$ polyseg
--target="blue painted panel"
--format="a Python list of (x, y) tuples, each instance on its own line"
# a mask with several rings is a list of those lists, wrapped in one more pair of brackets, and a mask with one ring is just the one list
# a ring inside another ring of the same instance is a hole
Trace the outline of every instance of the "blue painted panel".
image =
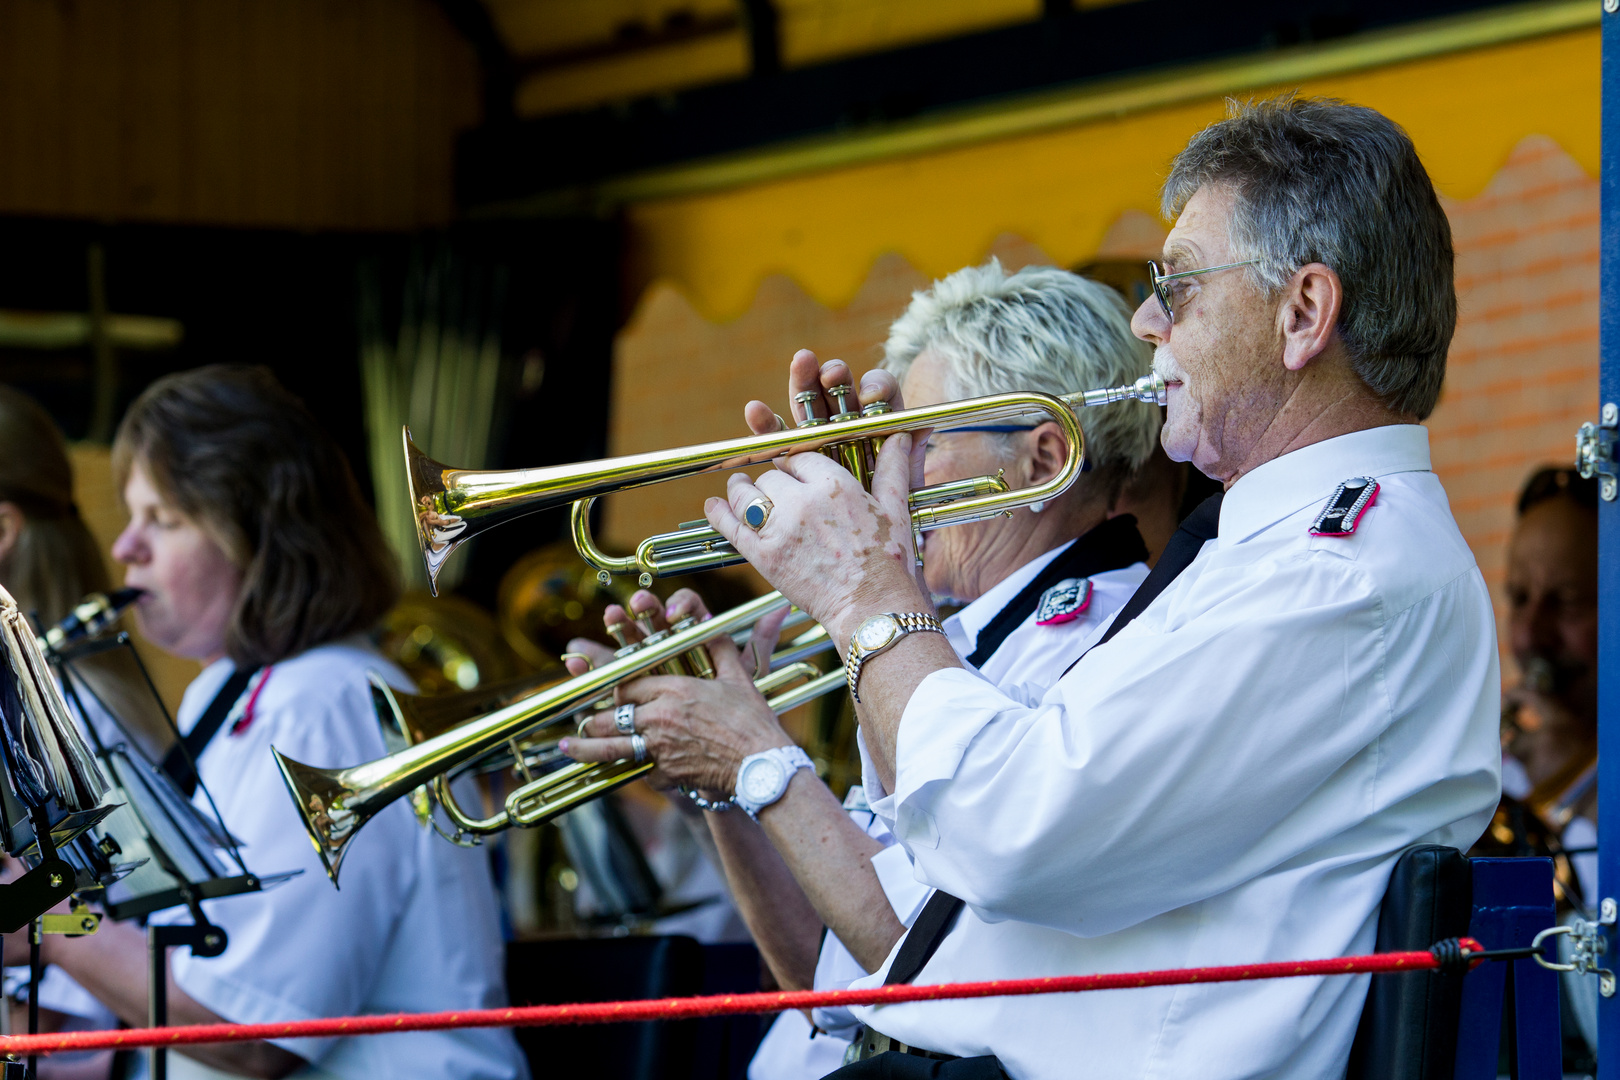
[[(1620, 547), (1620, 504), (1600, 501), (1599, 763), (1599, 897), (1620, 897)], [(1604, 13), (1602, 54), (1601, 277), (1601, 400), (1591, 404), (1595, 420), (1602, 401), (1620, 402), (1620, 13)], [(1600, 1047), (1599, 1080), (1620, 1080), (1620, 998), (1599, 998)], [(1615, 944), (1611, 939), (1610, 956), (1615, 955)]]
[[(1508, 976), (1513, 978), (1515, 1011), (1515, 1039), (1519, 1080), (1559, 1080), (1562, 1074), (1557, 976), (1529, 959), (1507, 963), (1490, 963), (1470, 971), (1464, 984), (1455, 1080), (1496, 1080), (1503, 996)], [(1540, 931), (1555, 924), (1552, 862), (1548, 859), (1481, 859), (1472, 859), (1473, 905), (1469, 934), (1489, 949), (1528, 945)], [(1552, 943), (1547, 944), (1547, 957), (1553, 958)]]

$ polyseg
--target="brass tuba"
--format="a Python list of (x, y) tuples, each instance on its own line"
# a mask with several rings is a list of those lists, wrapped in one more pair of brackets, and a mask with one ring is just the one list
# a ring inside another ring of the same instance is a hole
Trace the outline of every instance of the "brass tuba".
[[(275, 753), (279, 768), (331, 879), (336, 885), (341, 862), (359, 828), (394, 800), (428, 786), (458, 831), (455, 839), (499, 831), (510, 826), (534, 826), (647, 773), (653, 762), (574, 763), (541, 775), (532, 775), (508, 796), (501, 811), (488, 819), (465, 814), (450, 792), (449, 778), (494, 754), (506, 754), (521, 773), (557, 727), (599, 707), (621, 683), (653, 672), (707, 676), (714, 674), (704, 643), (722, 635), (745, 630), (789, 603), (780, 593), (771, 593), (701, 623), (689, 620), (621, 650), (614, 660), (594, 670), (555, 683), (501, 704), (497, 693), (493, 709), (428, 735), (437, 724), (420, 700), (398, 694), (379, 679), (373, 678), (374, 704), (384, 725), (422, 736), (410, 746), (370, 762), (339, 769), (316, 768)], [(842, 669), (824, 675), (803, 660), (793, 659), (755, 683), (779, 713), (844, 685)], [(797, 678), (809, 680), (787, 692), (776, 692)], [(415, 798), (420, 815), (425, 795)]]
[[(912, 526), (920, 531), (986, 519), (1062, 494), (1080, 474), (1085, 443), (1074, 413), (1079, 408), (1130, 400), (1164, 404), (1165, 383), (1151, 374), (1130, 385), (1059, 396), (1033, 392), (1008, 393), (893, 412), (882, 402), (857, 411), (842, 402), (854, 389), (844, 386), (828, 391), (841, 402), (840, 411), (828, 418), (810, 416), (795, 429), (576, 464), (512, 470), (467, 470), (443, 465), (418, 450), (405, 429), (406, 472), (421, 550), (433, 590), (440, 569), (457, 546), (488, 529), (519, 516), (620, 491), (689, 476), (762, 464), (791, 453), (819, 451), (841, 462), (864, 483), (869, 480), (879, 441), (895, 433), (1049, 416), (1063, 427), (1070, 450), (1064, 467), (1047, 482), (1011, 492), (999, 477), (979, 477), (912, 493)], [(606, 580), (611, 573), (638, 572), (643, 587), (659, 574), (714, 568), (741, 560), (705, 523), (694, 523), (643, 544), (637, 556), (620, 560), (599, 551), (589, 538), (585, 503), (574, 513), (574, 533), (581, 554)]]

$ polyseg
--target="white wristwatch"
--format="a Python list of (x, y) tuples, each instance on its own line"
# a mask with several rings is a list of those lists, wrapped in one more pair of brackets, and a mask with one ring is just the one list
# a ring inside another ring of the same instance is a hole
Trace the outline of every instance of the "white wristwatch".
[(943, 625), (934, 615), (923, 613), (883, 613), (867, 617), (854, 631), (846, 658), (846, 675), (852, 699), (859, 704), (858, 683), (862, 667), (867, 660), (892, 648), (901, 638), (910, 633), (924, 631), (944, 633)]
[(801, 768), (814, 769), (813, 761), (798, 745), (775, 748), (748, 756), (740, 765), (732, 802), (757, 820), (758, 813), (781, 798), (785, 792), (794, 773)]

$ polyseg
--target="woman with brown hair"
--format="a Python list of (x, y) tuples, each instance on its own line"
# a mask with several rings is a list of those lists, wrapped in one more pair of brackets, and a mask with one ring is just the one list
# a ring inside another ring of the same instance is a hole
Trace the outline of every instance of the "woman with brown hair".
[(62, 436), (45, 410), (29, 396), (11, 387), (0, 385), (0, 580), (17, 600), (20, 608), (49, 625), (61, 620), (84, 595), (110, 587), (101, 553), (74, 503), (72, 470)]
[[(0, 583), (13, 595), (22, 611), (37, 619), (42, 628), (56, 625), (88, 594), (108, 591), (111, 587), (104, 559), (74, 500), (74, 475), (63, 437), (50, 416), (33, 398), (9, 386), (0, 385)], [(147, 751), (159, 749), (167, 739), (156, 703), (128, 656), (105, 654), (76, 662), (75, 673), (88, 683), (94, 697), (79, 696), (93, 715), (101, 738), (122, 741), (120, 731), (97, 710), (97, 698), (119, 718), (123, 732), (141, 741)]]
[[(230, 946), (218, 959), (197, 959), (182, 951), (171, 960), (170, 1018), (172, 1023), (256, 1022), (365, 1013), (495, 1007), (505, 1002), (495, 896), (482, 852), (448, 846), (416, 825), (404, 804), (383, 812), (350, 854), (341, 893), (328, 882), (272, 760), (271, 746), (301, 760), (344, 765), (385, 753), (367, 682), (371, 671), (407, 690), (406, 676), (373, 648), (364, 633), (395, 600), (397, 571), (342, 454), (303, 405), (261, 368), (215, 366), (170, 376), (155, 383), (130, 407), (114, 443), (114, 471), (131, 518), (112, 554), (127, 566), (126, 584), (146, 591), (136, 608), (142, 631), (156, 646), (206, 665), (186, 693), (177, 720), (194, 750), (199, 774), (259, 875), (301, 870), (302, 875), (266, 891), (205, 902), (207, 916), (227, 931)], [(509, 1030), (469, 1030), (343, 1039), (293, 1040), (188, 1048), (169, 1067), (173, 1076), (366, 1077), (417, 1075), (504, 1078), (525, 1076), (525, 1065)], [(44, 955), (128, 1023), (143, 1023), (147, 1013), (144, 934), (119, 924), (85, 939), (48, 938)]]

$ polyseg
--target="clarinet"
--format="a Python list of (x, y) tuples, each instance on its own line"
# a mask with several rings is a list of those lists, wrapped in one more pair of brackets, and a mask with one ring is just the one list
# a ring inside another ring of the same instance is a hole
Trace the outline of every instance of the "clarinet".
[(48, 658), (57, 655), (70, 643), (98, 636), (119, 619), (123, 612), (144, 594), (144, 590), (133, 588), (121, 588), (108, 593), (96, 592), (87, 596), (77, 604), (69, 615), (39, 638), (41, 646)]

